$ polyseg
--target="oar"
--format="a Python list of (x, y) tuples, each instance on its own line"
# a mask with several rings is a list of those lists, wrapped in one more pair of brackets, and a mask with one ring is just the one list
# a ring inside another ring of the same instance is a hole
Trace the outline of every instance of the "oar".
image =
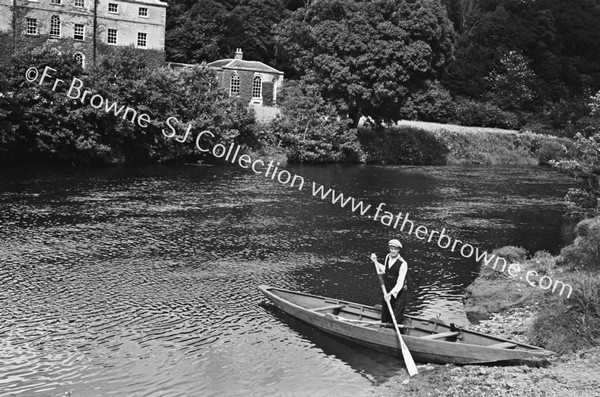
[[(403, 357), (410, 377), (411, 377), (419, 373), (418, 372), (416, 365), (410, 352), (403, 340), (393, 311), (389, 300), (383, 299), (385, 300), (395, 328), (400, 344)], [(382, 276), (379, 272), (376, 264), (375, 263), (376, 270), (384, 296), (387, 292), (386, 291), (384, 282)]]

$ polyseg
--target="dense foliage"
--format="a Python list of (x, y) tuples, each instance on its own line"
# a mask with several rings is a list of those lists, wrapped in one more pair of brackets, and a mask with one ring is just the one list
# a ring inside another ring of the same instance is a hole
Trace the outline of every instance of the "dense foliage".
[(455, 58), (444, 83), (456, 95), (479, 98), (486, 94), (486, 86), (482, 83), (489, 74), (500, 65), (505, 54), (510, 51), (521, 53), (525, 59), (530, 60), (530, 67), (537, 77), (534, 83), (537, 104), (552, 103), (563, 99), (582, 95), (590, 86), (595, 92), (600, 86), (600, 28), (597, 22), (600, 17), (600, 4), (594, 1), (544, 0), (529, 1), (513, 0), (444, 0), (458, 35)]
[[(580, 132), (579, 145), (584, 157), (578, 162), (561, 164), (583, 183), (570, 197), (580, 207), (593, 208), (597, 199), (594, 159), (595, 135), (600, 129), (600, 93), (590, 106), (590, 96), (600, 91), (600, 9), (599, 1), (535, 0), (433, 0), (419, 1), (397, 0), (266, 0), (171, 0), (167, 11), (166, 60), (193, 63), (231, 57), (238, 46), (244, 50), (244, 59), (259, 60), (286, 72), (287, 104), (280, 103), (285, 115), (258, 135), (247, 107), (226, 98), (203, 67), (179, 73), (163, 69), (147, 74), (132, 53), (120, 60), (118, 52), (92, 70), (80, 70), (64, 50), (45, 59), (38, 54), (21, 54), (0, 70), (0, 140), (4, 159), (26, 158), (87, 161), (158, 161), (196, 156), (193, 152), (159, 138), (167, 116), (176, 116), (183, 131), (190, 122), (193, 128), (210, 125), (226, 143), (233, 140), (252, 145), (273, 145), (286, 152), (290, 161), (391, 161), (376, 154), (372, 141), (364, 154), (355, 128), (361, 114), (373, 121), (405, 119), (444, 122), (473, 126), (525, 129), (573, 137)], [(92, 91), (153, 116), (150, 127), (139, 129), (124, 120), (52, 92), (48, 86), (22, 85), (26, 66), (53, 64), (66, 80), (78, 75)], [(502, 162), (511, 154), (495, 153), (475, 156), (475, 147), (499, 144), (502, 150), (513, 151), (501, 136), (487, 135), (463, 152), (475, 162)], [(563, 142), (547, 141), (525, 148), (543, 163), (563, 157), (568, 150)], [(429, 151), (418, 156), (404, 154), (393, 160), (418, 158), (419, 163), (437, 157), (435, 146), (414, 140), (424, 134), (410, 132), (405, 141)], [(382, 130), (377, 132), (378, 138), (388, 135), (391, 143), (399, 138)], [(455, 144), (445, 159), (458, 158)], [(452, 145), (452, 139), (438, 136), (444, 145)]]
[(555, 257), (547, 256), (543, 258), (537, 257), (532, 259), (537, 262), (535, 267), (539, 274), (546, 274), (555, 279), (560, 275), (560, 280), (574, 287), (572, 295), (549, 300), (543, 311), (538, 314), (531, 329), (529, 337), (531, 342), (537, 345), (541, 345), (560, 353), (571, 352), (597, 345), (600, 334), (600, 278), (597, 273), (600, 268), (600, 218), (596, 217), (580, 221), (575, 228), (576, 237), (574, 242), (561, 250), (560, 256)]
[[(356, 121), (356, 113), (362, 113), (377, 118), (401, 118), (507, 128), (527, 127), (544, 132), (561, 132), (571, 137), (588, 127), (589, 111), (585, 104), (590, 94), (600, 91), (600, 5), (596, 0), (441, 0), (443, 7), (436, 1), (380, 0), (376, 1), (246, 0), (171, 0), (167, 18), (167, 60), (184, 62), (209, 61), (232, 56), (236, 47), (243, 47), (245, 58), (262, 61), (286, 72), (286, 79), (311, 78), (320, 86), (325, 99), (334, 99), (336, 108)], [(449, 96), (455, 105), (448, 104)]]
[[(81, 162), (114, 162), (165, 161), (173, 159), (194, 159), (202, 156), (194, 148), (195, 133), (208, 129), (216, 136), (211, 144), (233, 142), (249, 145), (256, 144), (253, 115), (245, 105), (228, 98), (228, 94), (219, 88), (213, 72), (202, 66), (178, 72), (168, 68), (154, 69), (150, 74), (132, 49), (126, 48), (111, 57), (105, 57), (97, 68), (87, 72), (81, 69), (71, 55), (51, 49), (36, 50), (13, 59), (0, 75), (0, 125), (1, 159), (6, 161), (27, 159)], [(68, 96), (69, 87), (60, 85), (53, 91), (54, 76), (70, 84), (74, 78), (80, 79), (86, 89), (92, 92), (84, 101), (77, 97), (77, 91)], [(30, 67), (37, 67), (41, 73), (47, 65), (57, 71), (41, 85), (37, 82), (27, 83), (24, 72)], [(184, 136), (190, 124), (191, 128), (187, 142), (181, 143), (166, 137), (171, 135)], [(91, 95), (98, 95), (95, 104), (102, 103), (98, 108), (90, 104)], [(138, 117), (147, 113), (149, 122), (140, 124)], [(125, 113), (128, 106), (132, 111)]]
[(446, 155), (450, 152), (447, 146), (431, 132), (418, 128), (408, 126), (391, 129), (373, 128), (363, 128), (359, 130), (359, 140), (368, 156), (368, 162), (380, 164), (431, 165), (442, 165), (447, 163)]
[(583, 133), (579, 132), (576, 136), (576, 145), (578, 152), (576, 159), (557, 161), (551, 162), (554, 166), (566, 172), (578, 180), (578, 187), (570, 189), (566, 197), (570, 204), (570, 212), (575, 215), (579, 216), (596, 215), (600, 214), (600, 128), (597, 127), (600, 125), (600, 90), (596, 95), (592, 96), (588, 105), (590, 109), (591, 121), (587, 130)]
[(334, 107), (322, 98), (317, 86), (303, 81), (288, 83), (283, 90), (279, 102), (282, 108), (282, 115), (267, 127), (262, 135), (263, 141), (268, 146), (281, 148), (287, 155), (288, 160), (294, 162), (332, 162), (336, 161), (355, 162), (364, 162), (364, 155), (357, 139), (356, 129), (352, 128), (351, 121), (338, 116)]
[(573, 286), (573, 295), (568, 299), (564, 298), (552, 301), (543, 308), (537, 315), (532, 324), (529, 335), (529, 340), (532, 344), (544, 347), (560, 354), (574, 352), (588, 349), (593, 346), (597, 346), (600, 335), (600, 276), (585, 273), (573, 273), (570, 278), (562, 280)]
[(247, 59), (259, 60), (271, 65), (274, 61), (275, 55), (274, 42), (272, 32), (274, 25), (286, 17), (289, 13), (289, 7), (296, 7), (292, 2), (288, 2), (287, 7), (282, 0), (248, 0), (236, 1), (200, 0), (196, 1), (172, 1), (168, 9), (166, 32), (166, 49), (168, 60), (175, 62), (193, 63), (205, 61), (209, 62), (224, 58), (231, 58), (237, 48), (242, 48)]
[(367, 1), (345, 0), (322, 0), (294, 12), (291, 17), (278, 27), (276, 40), (283, 56), (290, 60), (295, 71), (319, 86), (323, 97), (335, 104), (341, 114), (348, 114), (357, 126), (360, 116), (370, 117), (376, 121), (391, 121), (400, 119), (401, 109), (412, 94), (426, 88), (428, 81), (438, 78), (449, 61), (452, 53), (453, 31), (445, 10), (438, 0), (427, 0), (416, 2), (385, 0)]

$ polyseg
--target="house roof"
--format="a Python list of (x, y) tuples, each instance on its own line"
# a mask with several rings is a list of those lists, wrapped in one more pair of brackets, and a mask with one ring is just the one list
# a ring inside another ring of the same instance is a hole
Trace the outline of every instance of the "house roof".
[(223, 69), (256, 71), (259, 72), (277, 74), (283, 75), (284, 73), (261, 62), (257, 61), (250, 61), (239, 59), (222, 59), (207, 64), (211, 67)]

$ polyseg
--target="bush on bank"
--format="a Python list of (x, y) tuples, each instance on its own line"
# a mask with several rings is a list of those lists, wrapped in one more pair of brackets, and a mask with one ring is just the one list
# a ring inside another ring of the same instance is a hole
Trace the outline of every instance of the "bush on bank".
[(279, 148), (286, 153), (288, 161), (298, 163), (352, 162), (356, 163), (364, 162), (364, 154), (357, 138), (356, 129), (351, 128), (352, 123), (350, 119), (340, 117), (332, 104), (323, 99), (316, 85), (302, 81), (291, 81), (283, 88), (279, 101), (282, 111), (277, 118), (266, 126), (264, 132), (260, 134), (263, 146)]
[(578, 223), (575, 229), (575, 239), (573, 244), (563, 248), (558, 263), (559, 266), (567, 267), (571, 270), (600, 271), (600, 217), (596, 217), (583, 220)]
[[(151, 73), (145, 68), (141, 59), (131, 48), (122, 48), (110, 56), (104, 57), (98, 66), (91, 70), (81, 70), (71, 54), (48, 48), (41, 48), (23, 54), (12, 60), (0, 73), (0, 112), (3, 116), (0, 125), (0, 162), (49, 161), (83, 163), (136, 162), (182, 160), (187, 161), (199, 158), (213, 158), (208, 154), (203, 154), (195, 149), (193, 140), (198, 132), (208, 128), (214, 135), (201, 142), (207, 147), (219, 143), (226, 145), (233, 142), (249, 146), (257, 144), (253, 114), (245, 105), (229, 98), (227, 93), (219, 88), (213, 72), (203, 66), (176, 72), (168, 68), (153, 69)], [(85, 102), (66, 96), (73, 78), (81, 79), (85, 88), (103, 97), (103, 104), (97, 110), (90, 105), (88, 96)], [(106, 111), (106, 104), (114, 104), (132, 108), (139, 114), (146, 113), (151, 120), (145, 129), (128, 118)], [(37, 82), (27, 83), (25, 73), (28, 68), (36, 67), (41, 74), (47, 65), (57, 71), (41, 85)], [(191, 133), (186, 143), (164, 138), (163, 131), (183, 137), (189, 124)], [(61, 78), (66, 84), (53, 91), (54, 78)]]
[(582, 134), (577, 134), (576, 141), (577, 156), (572, 159), (556, 159), (560, 161), (551, 161), (552, 165), (574, 177), (578, 183), (576, 187), (569, 189), (566, 199), (570, 205), (569, 211), (572, 215), (582, 218), (586, 216), (592, 216), (600, 214), (600, 132), (597, 132), (587, 137)]
[(359, 130), (358, 138), (361, 145), (367, 155), (367, 162), (371, 163), (382, 164), (425, 165), (441, 165), (446, 164), (446, 156), (448, 152), (448, 148), (430, 132), (425, 130), (413, 127), (407, 126), (408, 127), (388, 128), (364, 127)]
[(573, 285), (573, 292), (570, 298), (558, 297), (545, 304), (543, 309), (537, 315), (533, 323), (528, 336), (531, 343), (554, 351), (561, 354), (576, 351), (598, 345), (600, 341), (600, 276), (583, 273), (572, 273), (570, 277), (562, 281)]
[[(303, 81), (289, 81), (278, 99), (283, 114), (269, 125), (257, 127), (251, 110), (219, 88), (212, 72), (202, 67), (177, 71), (166, 68), (153, 69), (151, 74), (133, 49), (125, 48), (103, 59), (94, 70), (82, 70), (69, 53), (41, 47), (11, 60), (0, 73), (0, 162), (23, 161), (52, 161), (84, 163), (192, 161), (201, 159), (214, 161), (211, 155), (197, 151), (192, 139), (201, 130), (210, 130), (215, 136), (202, 141), (202, 146), (236, 143), (256, 153), (264, 153), (294, 162), (339, 162), (391, 164), (429, 165), (476, 163), (485, 164), (533, 164), (568, 159), (572, 154), (572, 144), (566, 139), (543, 135), (436, 124), (432, 129), (429, 123), (417, 123), (389, 128), (376, 127), (355, 129), (348, 118), (339, 116), (339, 107), (324, 100), (317, 85)], [(85, 86), (105, 99), (150, 115), (151, 121), (145, 129), (106, 111), (103, 106), (98, 109), (66, 96), (67, 87), (52, 92), (52, 78), (42, 85), (25, 82), (25, 70), (33, 66), (41, 70), (47, 65), (56, 69), (55, 76), (69, 82), (75, 77), (82, 80)], [(453, 110), (448, 93), (437, 83), (433, 83), (414, 95), (406, 109), (409, 115), (426, 119), (449, 119)], [(185, 144), (165, 138), (162, 131), (182, 137), (189, 124), (192, 133)]]
[[(600, 344), (600, 217), (580, 221), (576, 227), (576, 238), (572, 244), (562, 249), (561, 254), (556, 257), (543, 250), (528, 258), (524, 248), (508, 246), (494, 250), (493, 253), (506, 259), (508, 263), (520, 263), (521, 275), (531, 270), (537, 272), (529, 277), (534, 284), (540, 277), (547, 276), (556, 282), (558, 280), (572, 286), (572, 293), (559, 295), (549, 290), (545, 291), (518, 278), (510, 278), (507, 272), (500, 272), (482, 263), (478, 279), (467, 288), (471, 306), (475, 308), (491, 308), (499, 311), (507, 305), (522, 304), (539, 304), (537, 313), (528, 335), (529, 342), (560, 353), (572, 352)], [(521, 290), (522, 298), (514, 302), (507, 302), (507, 294), (513, 290)], [(472, 288), (477, 284), (478, 288)]]
[(476, 101), (468, 99), (459, 99), (456, 104), (452, 121), (458, 124), (469, 126), (488, 127), (508, 129), (519, 129), (522, 125), (522, 123), (517, 115), (509, 111), (503, 110), (492, 103)]

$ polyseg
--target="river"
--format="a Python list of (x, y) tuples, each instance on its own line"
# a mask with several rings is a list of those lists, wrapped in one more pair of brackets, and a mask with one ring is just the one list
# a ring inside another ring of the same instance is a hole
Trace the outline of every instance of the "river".
[(312, 195), (309, 180), (375, 206), (385, 202), (385, 211), (410, 213), (410, 219), (486, 250), (507, 245), (519, 245), (530, 251), (546, 250), (556, 255), (569, 240), (569, 225), (562, 219), (563, 197), (573, 181), (549, 168), (466, 166), (428, 167), (330, 166), (288, 166), (289, 172), (307, 179), (302, 191), (235, 166), (51, 167), (1, 167), (0, 181), (0, 396), (157, 396), (376, 395), (379, 386), (391, 377), (404, 372), (402, 360), (359, 349), (329, 337), (272, 308), (256, 288), (266, 284), (373, 305), (380, 302), (380, 290), (369, 255), (372, 251), (384, 256), (389, 238), (401, 239), (413, 279), (414, 291), (407, 312), (426, 317), (437, 316), (464, 326), (468, 324), (460, 299), (467, 285), (476, 277), (477, 263), (390, 227)]

